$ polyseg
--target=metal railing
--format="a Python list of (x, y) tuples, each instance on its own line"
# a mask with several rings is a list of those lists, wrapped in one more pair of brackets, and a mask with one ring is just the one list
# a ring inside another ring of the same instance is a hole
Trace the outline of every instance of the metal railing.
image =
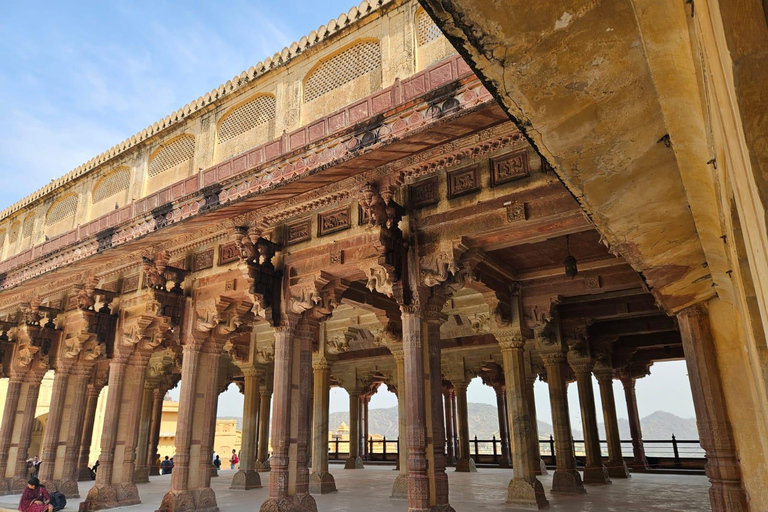
[[(673, 435), (670, 439), (658, 440), (643, 440), (646, 458), (652, 468), (669, 468), (702, 469), (706, 461), (705, 454), (698, 440), (679, 440)], [(491, 439), (478, 439), (477, 436), (470, 440), (470, 456), (479, 464), (500, 464), (502, 454), (502, 441), (494, 435)], [(367, 460), (383, 462), (397, 462), (399, 450), (399, 439), (376, 439), (372, 437), (367, 440)], [(349, 455), (349, 440), (334, 439), (329, 442), (329, 460), (345, 460)], [(554, 465), (556, 461), (556, 451), (554, 438), (550, 435), (550, 439), (539, 439), (541, 456), (548, 465)], [(577, 462), (584, 463), (585, 455), (585, 444), (583, 440), (572, 440)], [(631, 460), (634, 454), (631, 440), (621, 440), (622, 454), (626, 460)], [(608, 457), (607, 441), (600, 440), (602, 457)], [(458, 441), (452, 453), (458, 454)], [(364, 457), (361, 450), (360, 456)]]

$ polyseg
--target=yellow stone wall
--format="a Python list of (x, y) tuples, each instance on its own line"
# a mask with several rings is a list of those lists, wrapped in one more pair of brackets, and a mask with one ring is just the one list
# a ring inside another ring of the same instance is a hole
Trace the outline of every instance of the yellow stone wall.
[[(247, 71), (137, 135), (0, 213), (0, 260), (8, 258), (32, 246), (111, 212), (211, 166), (329, 114), (415, 73), (456, 52), (414, 0), (391, 0), (360, 16), (356, 7), (274, 57)], [(354, 71), (355, 66), (364, 66), (374, 44), (378, 49), (379, 64), (361, 74)], [(366, 52), (339, 59), (344, 52), (358, 47), (363, 42)], [(273, 98), (273, 104), (266, 101), (253, 102), (257, 99)], [(285, 63), (275, 66), (275, 59)], [(307, 94), (316, 91), (311, 100)], [(305, 45), (303, 52), (295, 49)]]

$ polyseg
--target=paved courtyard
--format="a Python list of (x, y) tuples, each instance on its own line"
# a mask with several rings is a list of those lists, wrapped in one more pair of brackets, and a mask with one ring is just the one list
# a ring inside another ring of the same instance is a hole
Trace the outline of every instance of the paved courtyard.
[[(672, 511), (689, 512), (710, 510), (708, 496), (708, 479), (702, 476), (634, 474), (632, 479), (602, 486), (587, 486), (588, 494), (581, 496), (558, 496), (547, 492), (552, 510), (568, 512), (625, 512)], [(345, 470), (332, 464), (331, 470), (335, 476), (339, 492), (316, 497), (319, 512), (359, 512), (365, 510), (374, 510), (378, 512), (403, 512), (407, 509), (405, 500), (393, 500), (388, 497), (396, 472), (390, 467), (369, 467), (363, 470)], [(475, 474), (449, 472), (452, 505), (457, 512), (466, 512), (475, 510), (508, 511), (513, 509), (505, 505), (506, 488), (511, 472), (497, 469), (481, 469)], [(262, 473), (264, 488), (247, 491), (232, 491), (227, 488), (234, 471), (222, 470), (218, 478), (213, 479), (212, 486), (216, 493), (221, 512), (243, 512), (256, 510), (267, 495), (266, 474)], [(140, 484), (139, 489), (143, 504), (123, 508), (127, 512), (152, 512), (160, 503), (162, 497), (169, 487), (170, 476), (155, 476), (149, 484)], [(18, 504), (18, 496), (0, 497), (0, 508), (15, 510)], [(76, 511), (81, 499), (70, 499), (66, 510)], [(552, 475), (540, 478), (546, 490), (551, 487)], [(84, 496), (90, 487), (87, 482), (80, 482), (80, 492)]]

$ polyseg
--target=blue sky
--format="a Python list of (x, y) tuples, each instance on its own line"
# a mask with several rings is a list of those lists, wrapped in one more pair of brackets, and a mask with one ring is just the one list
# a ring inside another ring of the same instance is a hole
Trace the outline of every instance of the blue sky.
[[(132, 0), (45, 2), (31, 0), (5, 4), (0, 19), (0, 94), (3, 106), (0, 127), (0, 210), (11, 204), (207, 92), (356, 5), (350, 0), (284, 0), (280, 2), (230, 0), (226, 2), (190, 1), (183, 2)], [(638, 383), (639, 406), (642, 416), (661, 409), (686, 417), (694, 416), (684, 362), (655, 365), (652, 376)], [(221, 396), (220, 415), (239, 415), (242, 409), (242, 396), (231, 390)], [(491, 390), (476, 383), (469, 387), (470, 401), (496, 404)], [(538, 383), (536, 390), (541, 419), (549, 421), (547, 387)], [(380, 392), (373, 398), (371, 407), (388, 407), (397, 403), (392, 393)], [(331, 410), (347, 410), (346, 393), (337, 391), (332, 394)], [(619, 415), (626, 416), (626, 407), (618, 400)], [(623, 397), (620, 387), (616, 388), (617, 399)]]
[(0, 22), (0, 94), (4, 119), (0, 126), (0, 210), (11, 204), (188, 103), (346, 11), (355, 3), (349, 0), (284, 0), (279, 2), (230, 0), (226, 2), (187, 1), (183, 2), (132, 0), (53, 2), (29, 0), (4, 4)]

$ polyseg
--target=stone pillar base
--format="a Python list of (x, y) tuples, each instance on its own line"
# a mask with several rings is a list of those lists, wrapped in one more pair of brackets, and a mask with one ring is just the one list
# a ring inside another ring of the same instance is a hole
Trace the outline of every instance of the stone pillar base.
[(605, 466), (602, 465), (597, 467), (585, 467), (583, 477), (583, 483), (588, 484), (608, 484), (612, 483), (607, 470)]
[(84, 512), (133, 505), (141, 503), (136, 485), (132, 483), (117, 485), (95, 485), (89, 491), (85, 501), (81, 502), (79, 507), (79, 511)]
[(85, 467), (87, 468), (80, 468), (78, 471), (78, 478), (77, 476), (78, 481), (93, 481), (93, 475), (90, 469), (91, 468)]
[(149, 483), (149, 473), (146, 467), (136, 468), (134, 471), (133, 482), (137, 484), (142, 483)]
[(11, 493), (11, 484), (10, 480), (6, 479), (0, 479), (0, 496), (5, 495), (7, 495)]
[(309, 490), (311, 494), (326, 494), (338, 491), (337, 490), (334, 477), (330, 472), (322, 472), (320, 473), (314, 472), (310, 474), (309, 481)]
[(390, 498), (397, 499), (408, 499), (408, 491), (407, 476), (402, 474), (398, 475), (393, 484), (392, 493)]
[(262, 487), (260, 477), (257, 471), (253, 470), (239, 470), (233, 477), (231, 484), (230, 489), (245, 490), (253, 489)]
[(545, 495), (544, 489), (541, 482), (534, 478), (532, 482), (522, 479), (513, 479), (509, 483), (506, 503), (511, 505), (516, 508), (521, 508), (537, 510), (550, 507)]
[(63, 480), (56, 485), (58, 492), (62, 493), (67, 499), (80, 497), (79, 491), (79, 487), (77, 481), (73, 480)]
[(21, 494), (26, 487), (28, 478), (20, 478), (14, 477), (9, 480), (9, 494)]
[(346, 460), (345, 464), (344, 469), (364, 469), (364, 465), (362, 460), (360, 457), (352, 458), (351, 457)]
[(270, 464), (269, 460), (264, 460), (266, 461), (256, 461), (255, 464), (255, 470), (258, 472), (269, 472), (270, 470)]
[(162, 473), (160, 473), (160, 467), (158, 466), (154, 466), (154, 465), (149, 467), (149, 476), (158, 476)]
[(212, 464), (211, 465), (209, 470), (211, 478), (212, 477), (217, 477), (219, 476), (217, 468)]
[(629, 464), (630, 468), (635, 471), (645, 471), (650, 469), (650, 468), (646, 459), (642, 458), (643, 459), (633, 459)]
[(260, 512), (317, 512), (317, 506), (313, 497), (309, 494), (301, 494), (303, 495), (289, 496), (279, 500), (273, 498), (269, 498), (261, 505)]
[(475, 461), (471, 458), (466, 458), (458, 459), (456, 465), (455, 472), (477, 472)]
[(553, 479), (553, 483), (552, 492), (558, 493), (577, 494), (587, 493), (582, 482), (581, 476), (578, 471), (572, 469), (570, 470), (564, 470), (558, 469), (554, 472)]
[(748, 512), (750, 508), (747, 503), (747, 498), (744, 489), (739, 484), (721, 482), (723, 483), (713, 484), (709, 491), (710, 501), (713, 512)]
[(499, 463), (498, 466), (500, 468), (505, 468), (505, 469), (513, 467), (512, 466), (511, 460), (502, 458)]
[(445, 504), (443, 505), (434, 505), (430, 510), (430, 512), (456, 512), (450, 504)]
[(171, 491), (165, 494), (162, 500), (160, 507), (156, 512), (219, 512), (214, 491), (209, 488), (196, 489), (181, 491)]
[(538, 475), (548, 475), (548, 470), (547, 470), (545, 461), (541, 457), (536, 464), (535, 462), (536, 469), (535, 467), (535, 474)]
[(610, 478), (631, 478), (629, 470), (624, 460), (619, 461), (609, 461), (606, 465), (607, 470)]

